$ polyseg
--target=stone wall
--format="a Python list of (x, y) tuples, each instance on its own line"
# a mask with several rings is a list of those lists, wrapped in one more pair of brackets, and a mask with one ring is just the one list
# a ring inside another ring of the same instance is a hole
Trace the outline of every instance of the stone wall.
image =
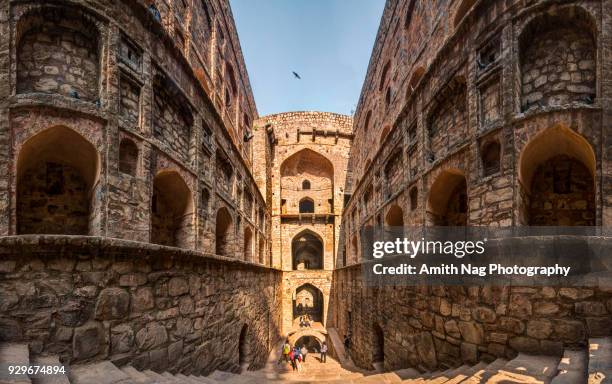
[[(172, 218), (170, 227), (180, 227), (179, 241), (163, 240), (159, 242), (207, 252), (215, 252), (215, 213), (221, 207), (227, 208), (236, 225), (237, 233), (244, 233), (246, 224), (253, 233), (253, 243), (264, 241), (264, 255), (269, 248), (266, 204), (252, 177), (252, 157), (244, 148), (244, 132), (250, 130), (257, 114), (228, 2), (224, 0), (199, 1), (168, 5), (164, 2), (132, 1), (115, 2), (70, 0), (66, 2), (8, 2), (2, 6), (8, 17), (0, 21), (0, 75), (3, 79), (2, 96), (7, 102), (0, 108), (4, 125), (0, 133), (6, 141), (5, 157), (0, 162), (8, 175), (2, 188), (1, 234), (26, 234), (19, 227), (19, 222), (48, 222), (52, 216), (46, 207), (30, 209), (21, 219), (23, 205), (18, 207), (20, 199), (30, 206), (29, 196), (21, 196), (23, 175), (36, 163), (50, 162), (74, 168), (76, 176), (86, 181), (84, 206), (88, 208), (87, 228), (79, 233), (122, 238), (146, 242), (159, 237), (159, 222), (152, 213), (155, 180), (159, 175), (174, 172), (186, 186), (191, 209), (184, 219)], [(220, 101), (228, 82), (225, 72), (215, 73), (214, 68), (233, 67), (234, 86), (233, 119)], [(225, 163), (233, 175), (225, 187), (214, 179), (217, 148), (225, 154)], [(235, 236), (238, 243), (230, 256), (244, 259), (244, 236)], [(40, 204), (55, 197), (44, 194), (36, 198)], [(57, 233), (63, 227), (59, 226), (42, 232)], [(244, 191), (250, 191), (251, 200), (244, 202)], [(154, 7), (160, 11), (161, 20), (157, 20)], [(270, 263), (270, 257), (261, 257), (262, 262)], [(264, 215), (253, 215), (261, 210)]]
[[(350, 334), (352, 360), (360, 367), (371, 368), (377, 348), (384, 347), (384, 367), (388, 370), (410, 367), (418, 367), (433, 370), (502, 358), (512, 358), (519, 352), (560, 356), (566, 347), (584, 347), (589, 337), (610, 336), (612, 332), (612, 291), (602, 278), (600, 285), (542, 287), (538, 286), (487, 285), (471, 286), (458, 285), (446, 286), (425, 285), (391, 286), (364, 281), (361, 266), (351, 266), (334, 271), (330, 296), (330, 311), (328, 317), (328, 325), (336, 328), (341, 338)], [(375, 331), (377, 325), (384, 333), (383, 342), (377, 341)]]
[(247, 325), (245, 342), (248, 362), (253, 369), (264, 365), (270, 350), (280, 336), (280, 273), (268, 269), (200, 253), (112, 239), (89, 237), (22, 236), (0, 238), (0, 287), (3, 293), (0, 299), (0, 340), (28, 342), (32, 352), (59, 354), (62, 362), (71, 364), (88, 361), (109, 359), (120, 365), (131, 364), (139, 369), (204, 374), (217, 369), (237, 371), (240, 330)]

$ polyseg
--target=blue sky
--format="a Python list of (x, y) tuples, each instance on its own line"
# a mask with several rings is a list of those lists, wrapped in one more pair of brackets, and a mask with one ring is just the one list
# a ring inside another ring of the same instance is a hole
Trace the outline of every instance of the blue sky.
[[(258, 110), (260, 116), (279, 112), (313, 110), (350, 114), (356, 107), (383, 9), (385, 0), (230, 0)], [(292, 71), (299, 73), (302, 79), (293, 78)]]

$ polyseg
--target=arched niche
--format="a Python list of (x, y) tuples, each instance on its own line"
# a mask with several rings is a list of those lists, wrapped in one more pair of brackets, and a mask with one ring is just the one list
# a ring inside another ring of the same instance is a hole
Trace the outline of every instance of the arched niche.
[(233, 219), (226, 207), (222, 207), (218, 209), (216, 216), (215, 235), (215, 253), (218, 255), (230, 257), (233, 237)]
[(596, 219), (595, 188), (596, 156), (590, 143), (582, 136), (564, 125), (558, 124), (544, 130), (533, 137), (522, 150), (519, 159), (519, 179), (521, 190), (521, 203), (519, 209), (519, 220), (520, 224), (539, 225), (572, 226), (576, 225), (587, 226), (595, 225)]
[(467, 226), (468, 203), (467, 198), (467, 183), (463, 172), (457, 169), (451, 168), (442, 171), (433, 183), (429, 191), (427, 211), (431, 224), (438, 226)]
[(192, 226), (191, 220), (193, 219), (193, 198), (190, 189), (177, 171), (161, 171), (155, 177), (153, 183), (153, 193), (151, 203), (151, 242), (156, 244), (188, 248), (190, 243)]
[(124, 174), (132, 176), (136, 176), (138, 163), (138, 148), (132, 140), (126, 138), (121, 140), (119, 148), (119, 171)]
[(51, 93), (93, 102), (99, 98), (101, 39), (97, 21), (77, 5), (65, 6), (46, 6), (34, 8), (20, 18), (17, 25), (16, 50), (17, 93)]
[(385, 240), (390, 241), (395, 241), (396, 238), (403, 238), (404, 234), (404, 214), (402, 208), (397, 205), (398, 204), (393, 204), (388, 210), (385, 217)]
[(597, 46), (595, 37), (597, 28), (593, 17), (581, 7), (573, 6), (553, 8), (550, 12), (542, 13), (531, 19), (521, 32), (519, 38), (519, 55), (521, 95), (521, 110), (526, 111), (534, 107), (559, 106), (574, 102), (585, 104), (593, 104), (596, 97), (596, 80)]
[(244, 260), (248, 261), (252, 261), (253, 259), (253, 234), (251, 229), (247, 226), (245, 226), (244, 235), (244, 243), (243, 241), (244, 248), (243, 252), (244, 256)]
[(94, 195), (93, 190), (98, 181), (100, 170), (100, 159), (96, 148), (76, 131), (64, 126), (56, 126), (43, 131), (30, 138), (21, 147), (17, 161), (17, 202), (16, 217), (18, 234), (56, 234), (87, 235), (91, 232), (89, 228), (97, 213), (92, 208)]
[(317, 234), (309, 230), (305, 230), (293, 237), (291, 245), (292, 259), (292, 268), (295, 270), (322, 269), (324, 266), (324, 243), (322, 238)]

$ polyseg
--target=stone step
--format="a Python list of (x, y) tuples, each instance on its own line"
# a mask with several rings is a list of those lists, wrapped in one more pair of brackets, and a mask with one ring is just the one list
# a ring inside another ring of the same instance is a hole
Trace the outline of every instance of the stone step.
[(5, 368), (0, 370), (0, 383), (4, 384), (8, 383), (12, 384), (16, 383), (23, 384), (29, 384), (31, 381), (27, 374), (14, 375), (10, 375), (8, 369), (8, 365), (17, 366), (21, 366), (28, 367), (30, 364), (28, 344), (18, 343), (2, 343), (0, 346), (0, 364)]
[(150, 377), (143, 372), (138, 371), (138, 370), (131, 366), (125, 366), (119, 369), (123, 372), (129, 376), (134, 383), (141, 384), (157, 384), (158, 382), (154, 379)]
[(463, 384), (475, 384), (486, 383), (488, 379), (498, 372), (498, 370), (505, 366), (508, 362), (507, 359), (499, 358), (487, 365), (478, 369), (469, 376), (464, 380), (460, 382)]
[(593, 338), (589, 339), (589, 352), (588, 375), (588, 384), (612, 384), (612, 337), (604, 337), (602, 338)]
[(99, 384), (134, 384), (134, 381), (125, 373), (109, 361), (104, 361), (102, 362), (82, 365), (72, 366), (69, 373), (70, 384), (90, 384), (94, 383)]
[(163, 384), (170, 383), (170, 380), (158, 373), (151, 370), (146, 370), (142, 372), (159, 384)]
[(68, 376), (68, 368), (61, 363), (58, 356), (37, 356), (32, 359), (32, 365), (57, 367), (64, 366), (65, 371), (65, 373), (51, 374), (44, 374), (30, 375), (31, 380), (33, 384), (70, 384)]
[(553, 384), (587, 384), (588, 358), (588, 353), (584, 350), (565, 350), (562, 358), (557, 368), (558, 372), (557, 376), (550, 382)]
[(530, 355), (523, 353), (519, 353), (519, 355), (498, 370), (498, 372), (487, 378), (487, 382), (498, 383), (508, 382), (525, 383), (532, 383), (536, 384), (543, 383), (549, 383), (556, 374), (560, 359), (554, 356)]
[(189, 375), (188, 378), (192, 380), (194, 383), (209, 384), (216, 384), (216, 381), (207, 377), (201, 376)]
[(485, 369), (488, 364), (484, 362), (480, 362), (473, 366), (462, 366), (455, 370), (454, 376), (445, 382), (444, 384), (457, 384), (461, 383), (469, 377), (473, 375), (477, 372)]
[(221, 383), (236, 384), (242, 384), (251, 383), (255, 380), (251, 377), (246, 375), (242, 375), (226, 372), (216, 370), (212, 374), (207, 377)]
[(168, 383), (177, 384), (192, 384), (191, 381), (184, 376), (182, 375), (173, 374), (169, 372), (165, 372), (161, 374), (164, 377), (168, 380)]

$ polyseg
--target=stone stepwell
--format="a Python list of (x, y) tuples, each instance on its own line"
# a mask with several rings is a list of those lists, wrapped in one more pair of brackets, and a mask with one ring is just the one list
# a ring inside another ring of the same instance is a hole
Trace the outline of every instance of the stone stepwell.
[(60, 365), (60, 360), (55, 356), (37, 356), (31, 353), (27, 344), (15, 343), (0, 344), (0, 384), (187, 384), (208, 384), (225, 383), (229, 384), (300, 383), (339, 383), (390, 384), (394, 383), (435, 384), (521, 383), (528, 384), (603, 384), (612, 383), (612, 337), (589, 339), (589, 350), (566, 350), (561, 358), (552, 356), (519, 354), (513, 360), (499, 359), (489, 362), (481, 362), (473, 366), (465, 365), (434, 372), (424, 372), (411, 368), (388, 372), (378, 372), (359, 370), (342, 365), (332, 358), (328, 358), (326, 363), (321, 363), (318, 354), (309, 354), (301, 372), (293, 372), (287, 363), (278, 363), (278, 352), (273, 351), (265, 367), (257, 371), (249, 371), (239, 374), (217, 371), (208, 376), (185, 375), (178, 372), (155, 372), (151, 370), (140, 371), (129, 365), (119, 367), (108, 361), (70, 366), (66, 375), (8, 375), (8, 366)]

